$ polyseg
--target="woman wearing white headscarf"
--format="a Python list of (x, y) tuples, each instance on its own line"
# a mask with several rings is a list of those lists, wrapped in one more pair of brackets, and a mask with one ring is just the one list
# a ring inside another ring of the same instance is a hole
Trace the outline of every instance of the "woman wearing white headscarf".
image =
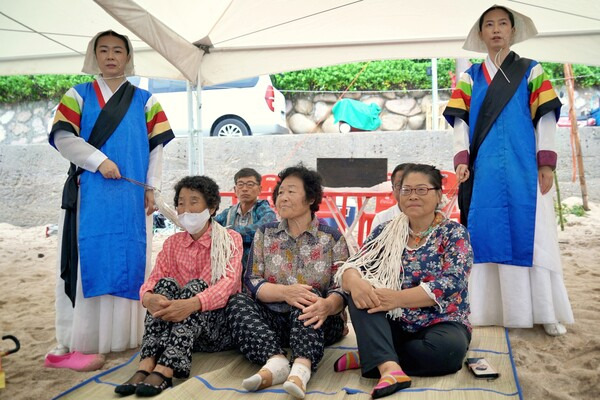
[[(99, 358), (86, 358), (82, 353), (104, 353), (138, 347), (142, 338), (144, 313), (139, 300), (139, 289), (149, 271), (152, 222), (149, 217), (154, 209), (154, 192), (141, 186), (161, 187), (162, 147), (175, 136), (160, 105), (149, 92), (134, 87), (124, 77), (133, 74), (133, 57), (131, 43), (127, 37), (109, 30), (98, 34), (90, 41), (82, 71), (89, 74), (98, 74), (96, 80), (73, 87), (61, 99), (48, 141), (72, 164), (63, 193), (59, 238), (59, 255), (56, 291), (56, 334), (58, 346), (46, 356), (46, 365), (52, 367), (66, 367), (80, 370), (98, 367)], [(136, 180), (139, 186), (121, 178)]]
[(444, 113), (445, 117), (454, 127), (455, 156), (454, 163), (460, 185), (459, 196), (461, 219), (470, 232), (474, 256), (474, 265), (470, 276), (469, 291), (471, 306), (470, 322), (474, 325), (498, 325), (517, 328), (531, 327), (535, 324), (543, 324), (547, 334), (555, 336), (567, 333), (562, 323), (573, 323), (573, 316), (562, 275), (551, 189), (557, 157), (554, 147), (554, 137), (561, 104), (549, 80), (538, 62), (520, 57), (510, 50), (511, 45), (525, 40), (538, 33), (530, 18), (503, 6), (493, 6), (484, 12), (472, 28), (463, 47), (468, 50), (488, 53), (485, 61), (470, 67), (461, 77)]

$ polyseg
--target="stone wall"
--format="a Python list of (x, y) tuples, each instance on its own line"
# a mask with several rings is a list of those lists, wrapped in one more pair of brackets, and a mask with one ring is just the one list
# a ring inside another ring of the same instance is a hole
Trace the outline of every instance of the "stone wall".
[[(344, 94), (344, 98), (350, 98), (367, 104), (376, 103), (382, 110), (380, 114), (381, 124), (379, 130), (386, 131), (416, 130), (425, 129), (427, 119), (431, 120), (432, 96), (424, 91), (414, 91), (410, 92), (394, 92), (372, 93), (353, 92)], [(292, 133), (339, 133), (338, 127), (331, 112), (332, 107), (337, 101), (339, 96), (332, 93), (319, 93), (315, 94), (297, 94), (287, 99), (286, 106), (288, 125)], [(440, 99), (438, 106), (440, 115), (449, 97), (449, 93), (440, 93)], [(439, 126), (443, 127), (445, 122), (441, 118)]]
[[(242, 167), (252, 167), (263, 173), (275, 173), (287, 166), (300, 162), (312, 168), (316, 167), (317, 158), (346, 157), (386, 157), (389, 172), (400, 162), (418, 162), (429, 163), (443, 169), (452, 169), (452, 131), (411, 131), (391, 132), (353, 132), (346, 134), (288, 135), (235, 138), (207, 138), (203, 140), (205, 174), (214, 178), (222, 190), (231, 190), (233, 186), (233, 174)], [(62, 189), (69, 163), (46, 143), (0, 145), (0, 222), (23, 226), (35, 226), (57, 222)], [(580, 128), (581, 142), (590, 201), (600, 202), (600, 127)], [(166, 147), (163, 172), (163, 197), (168, 203), (172, 202), (173, 194), (172, 187), (177, 180), (188, 174), (187, 148), (188, 138), (177, 138)], [(563, 198), (570, 196), (581, 196), (578, 182), (571, 183), (571, 161), (568, 129), (558, 129), (557, 142), (559, 154), (558, 174)], [(225, 201), (221, 208), (227, 206)]]
[[(386, 131), (392, 131), (432, 129), (432, 100), (431, 91), (419, 90), (411, 91), (363, 92), (346, 92), (343, 97), (361, 101), (366, 104), (376, 103), (381, 109), (380, 119), (382, 123), (379, 130)], [(286, 97), (286, 109), (288, 125), (292, 133), (319, 133), (323, 132), (338, 133), (339, 129), (331, 113), (331, 109), (342, 93), (295, 93), (284, 93)], [(600, 106), (600, 87), (592, 87), (575, 91), (575, 105), (576, 115), (588, 115), (590, 111)], [(438, 94), (438, 129), (450, 129), (442, 115), (450, 95), (449, 90), (440, 90)], [(556, 89), (564, 105), (561, 114), (568, 115), (568, 97), (565, 87), (559, 86)]]
[(0, 103), (0, 145), (15, 144), (23, 144), (40, 143), (46, 141), (52, 110), (56, 105), (56, 101), (38, 101), (24, 103), (6, 104)]

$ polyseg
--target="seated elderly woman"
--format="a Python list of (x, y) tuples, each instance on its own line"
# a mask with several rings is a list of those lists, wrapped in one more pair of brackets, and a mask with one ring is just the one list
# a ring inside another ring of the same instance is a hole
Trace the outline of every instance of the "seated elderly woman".
[[(276, 187), (273, 196), (281, 222), (271, 222), (260, 227), (256, 233), (243, 281), (251, 294), (238, 294), (232, 297), (227, 307), (228, 320), (234, 341), (247, 359), (262, 366), (258, 373), (244, 380), (242, 384), (247, 391), (255, 391), (284, 382), (283, 389), (296, 398), (303, 398), (311, 375), (324, 355), (324, 347), (340, 339), (343, 335), (345, 324), (341, 316), (344, 305), (342, 294), (333, 280), (338, 264), (348, 259), (348, 248), (345, 240), (338, 230), (320, 223), (315, 214), (319, 207), (323, 193), (320, 174), (299, 165), (279, 172), (280, 181)], [(283, 347), (291, 348), (292, 369)]]
[(471, 328), (468, 321), (469, 309), (467, 290), (468, 277), (472, 263), (472, 252), (467, 231), (462, 225), (447, 219), (436, 210), (441, 199), (442, 177), (440, 171), (431, 166), (416, 164), (407, 168), (400, 184), (400, 207), (403, 212), (392, 220), (377, 227), (359, 252), (339, 268), (336, 278), (346, 293), (352, 322), (357, 336), (358, 354), (347, 353), (334, 364), (335, 371), (361, 367), (363, 378), (380, 378), (372, 393), (373, 398), (383, 397), (410, 386), (412, 380), (406, 375), (432, 376), (449, 374), (460, 370), (471, 338)]
[(180, 225), (187, 231), (174, 234), (165, 241), (151, 274), (140, 290), (142, 305), (148, 309), (145, 321), (145, 330), (141, 344), (139, 369), (127, 382), (115, 388), (115, 392), (122, 395), (154, 396), (172, 385), (172, 377), (184, 378), (189, 376), (192, 352), (215, 352), (232, 348), (232, 340), (227, 325), (224, 308), (231, 295), (241, 290), (241, 260), (243, 252), (241, 236), (237, 232), (224, 228), (212, 220), (220, 203), (219, 188), (211, 178), (204, 176), (188, 176), (176, 183), (174, 200)]

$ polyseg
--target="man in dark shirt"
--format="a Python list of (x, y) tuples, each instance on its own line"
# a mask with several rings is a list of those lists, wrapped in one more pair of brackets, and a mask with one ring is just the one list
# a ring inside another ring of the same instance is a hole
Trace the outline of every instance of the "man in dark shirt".
[(258, 197), (261, 192), (261, 175), (255, 170), (251, 168), (243, 168), (234, 175), (234, 190), (239, 202), (226, 209), (217, 215), (215, 219), (219, 224), (232, 229), (241, 234), (243, 241), (244, 254), (242, 260), (243, 269), (245, 269), (253, 239), (257, 228), (268, 222), (276, 221), (276, 215), (270, 206), (268, 200), (259, 200)]

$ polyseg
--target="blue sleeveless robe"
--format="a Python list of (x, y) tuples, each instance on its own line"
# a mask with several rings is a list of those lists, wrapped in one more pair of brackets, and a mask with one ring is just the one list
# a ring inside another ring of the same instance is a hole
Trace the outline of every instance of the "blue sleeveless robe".
[[(536, 158), (536, 141), (534, 127), (531, 116), (527, 79), (534, 64), (532, 63), (520, 84), (516, 92), (500, 114), (480, 148), (474, 164), (475, 177), (472, 198), (468, 218), (475, 263), (495, 263), (531, 267), (533, 258), (534, 236), (538, 172)], [(473, 80), (469, 118), (470, 140), (473, 141), (473, 129), (488, 87), (481, 64), (475, 64), (467, 71)]]
[[(103, 295), (113, 295), (139, 301), (139, 289), (143, 283), (146, 263), (146, 220), (144, 205), (144, 188), (132, 184), (124, 180), (104, 179), (100, 172), (92, 173), (85, 171), (80, 178), (80, 201), (78, 237), (79, 241), (80, 273), (84, 297), (88, 298)], [(146, 180), (149, 158), (149, 144), (144, 107), (151, 95), (147, 91), (136, 89), (133, 99), (125, 116), (113, 134), (100, 149), (111, 160), (115, 162), (123, 176), (142, 182)], [(101, 110), (97, 96), (91, 83), (76, 85), (75, 89), (84, 100), (81, 118), (81, 136), (87, 141)]]

